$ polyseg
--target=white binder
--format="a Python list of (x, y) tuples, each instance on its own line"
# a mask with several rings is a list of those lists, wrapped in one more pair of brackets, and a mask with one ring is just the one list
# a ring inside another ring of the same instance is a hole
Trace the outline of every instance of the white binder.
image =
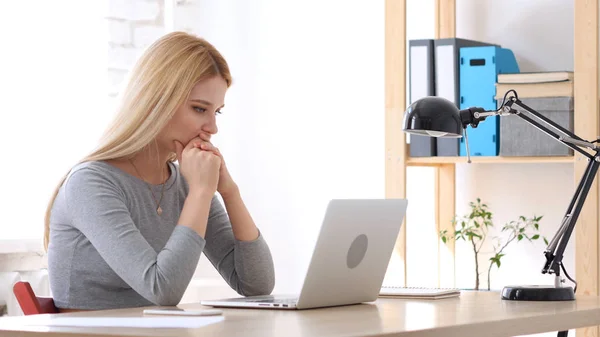
[[(434, 52), (432, 39), (409, 40), (409, 104), (423, 97), (435, 95), (434, 76)], [(410, 157), (427, 157), (436, 155), (436, 139), (432, 137), (414, 135), (410, 135)]]

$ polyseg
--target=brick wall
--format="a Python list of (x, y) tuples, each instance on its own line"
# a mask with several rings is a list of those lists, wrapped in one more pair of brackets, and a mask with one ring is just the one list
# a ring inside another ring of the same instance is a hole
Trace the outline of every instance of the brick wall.
[(108, 64), (108, 96), (114, 98), (117, 94), (125, 76), (133, 65), (136, 59), (147, 46), (165, 33), (165, 0), (109, 0), (107, 18), (109, 35)]

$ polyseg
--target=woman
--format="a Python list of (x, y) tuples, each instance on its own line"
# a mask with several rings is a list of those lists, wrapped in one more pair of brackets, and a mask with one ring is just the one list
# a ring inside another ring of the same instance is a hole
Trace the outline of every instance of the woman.
[[(119, 308), (153, 305), (177, 305), (182, 298), (203, 252), (231, 287), (243, 296), (271, 294), (274, 284), (274, 271), (270, 251), (242, 201), (237, 185), (231, 177), (220, 152), (209, 140), (217, 131), (215, 116), (223, 106), (224, 96), (231, 83), (231, 76), (226, 61), (214, 47), (204, 40), (182, 32), (175, 32), (162, 37), (147, 49), (133, 69), (118, 112), (96, 150), (74, 167), (59, 185), (48, 207), (45, 222), (45, 245), (48, 250), (49, 278), (55, 304), (61, 311)], [(222, 196), (225, 208), (215, 196), (217, 191)]]

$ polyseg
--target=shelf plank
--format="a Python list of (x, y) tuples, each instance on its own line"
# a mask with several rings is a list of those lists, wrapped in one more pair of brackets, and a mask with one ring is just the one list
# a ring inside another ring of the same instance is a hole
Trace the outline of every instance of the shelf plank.
[[(593, 139), (597, 137), (600, 131), (599, 127), (599, 111), (598, 102), (600, 98), (599, 91), (599, 17), (599, 1), (575, 0), (574, 7), (574, 75), (576, 79), (574, 86), (574, 100), (576, 112), (574, 120), (574, 133), (584, 139)], [(575, 230), (575, 241), (571, 238), (569, 245), (575, 247), (575, 273), (578, 284), (577, 294), (592, 295), (600, 295), (599, 268), (600, 257), (599, 240), (600, 232), (598, 228), (599, 216), (599, 202), (600, 196), (598, 178), (597, 176), (591, 187), (579, 216)], [(576, 336), (595, 337), (600, 336), (600, 329), (596, 326), (576, 330)], [(587, 163), (579, 160), (574, 166), (575, 181), (579, 182), (585, 171)]]
[[(455, 206), (456, 200), (456, 167), (453, 163), (435, 164), (435, 205), (436, 223), (438, 232), (442, 230), (454, 231), (452, 220), (456, 211)], [(456, 37), (456, 0), (435, 0), (435, 39)], [(456, 286), (455, 268), (455, 248), (453, 240), (449, 240), (445, 245), (438, 235), (438, 286), (451, 288)]]
[[(401, 132), (396, 132), (397, 126), (402, 124), (403, 113), (406, 108), (406, 84), (405, 80), (406, 68), (406, 0), (385, 0), (385, 194), (386, 198), (406, 198), (406, 169), (405, 164), (407, 153), (405, 134)], [(395, 252), (400, 261), (400, 265), (395, 268), (388, 268), (388, 272), (400, 280), (397, 284), (402, 286), (406, 285), (406, 225), (402, 224), (396, 243)]]
[(456, 37), (456, 0), (435, 0), (435, 39), (446, 38), (452, 38)]
[[(575, 156), (525, 157), (511, 157), (491, 156), (489, 157), (471, 157), (472, 163), (575, 163)], [(457, 156), (455, 157), (417, 157), (407, 158), (407, 165), (412, 166), (432, 166), (444, 164), (450, 164), (467, 163), (467, 157), (461, 156)]]
[[(436, 229), (438, 234), (441, 230), (446, 230), (451, 233), (455, 230), (452, 220), (454, 219), (456, 212), (456, 166), (452, 164), (440, 164), (435, 167), (435, 207)], [(448, 240), (445, 244), (438, 235), (438, 286), (444, 288), (456, 287), (455, 266), (455, 249), (454, 240)]]

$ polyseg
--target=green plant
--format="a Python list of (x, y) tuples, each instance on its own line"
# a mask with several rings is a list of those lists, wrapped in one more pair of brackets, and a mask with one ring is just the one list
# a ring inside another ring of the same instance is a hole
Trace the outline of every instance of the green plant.
[[(476, 202), (469, 202), (470, 212), (468, 215), (455, 217), (452, 222), (455, 229), (454, 233), (450, 235), (447, 230), (440, 231), (440, 237), (445, 244), (449, 239), (460, 240), (464, 240), (471, 243), (473, 250), (475, 261), (475, 289), (478, 290), (480, 285), (479, 255), (484, 244), (488, 238), (489, 230), (494, 226), (492, 214), (486, 204), (481, 202), (480, 198), (476, 198)], [(528, 218), (523, 216), (519, 216), (518, 220), (509, 222), (502, 227), (501, 233), (506, 233), (501, 237), (493, 237), (496, 241), (493, 245), (493, 256), (489, 258), (489, 264), (487, 272), (487, 289), (490, 290), (490, 278), (491, 270), (495, 264), (499, 269), (501, 265), (501, 259), (505, 256), (504, 252), (507, 246), (513, 242), (518, 242), (524, 240), (533, 241), (542, 238), (547, 246), (548, 242), (547, 239), (539, 235), (539, 222), (543, 216)]]

